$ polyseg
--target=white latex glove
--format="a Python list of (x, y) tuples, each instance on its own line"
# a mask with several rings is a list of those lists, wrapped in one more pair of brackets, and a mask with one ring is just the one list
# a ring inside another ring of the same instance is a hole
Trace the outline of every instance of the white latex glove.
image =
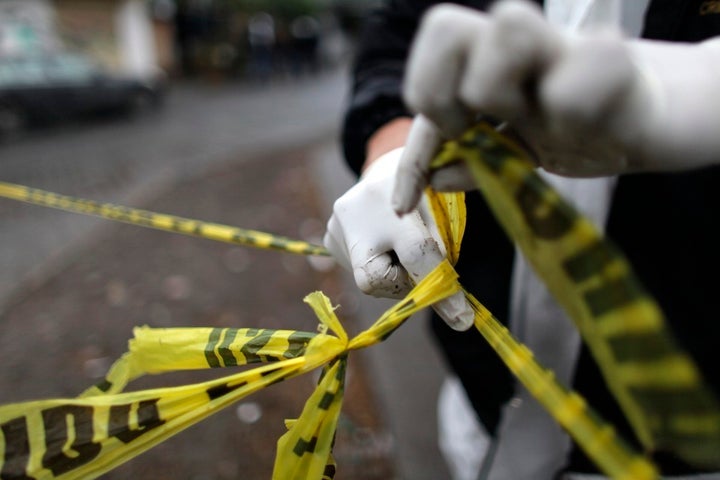
[[(624, 39), (615, 31), (599, 30), (571, 33), (550, 25), (536, 5), (518, 0), (499, 1), (488, 14), (454, 5), (436, 6), (427, 13), (412, 47), (404, 88), (405, 99), (410, 108), (423, 115), (414, 124), (401, 165), (393, 204), (397, 212), (409, 211), (415, 204), (428, 180), (428, 165), (442, 138), (454, 138), (480, 113), (507, 121), (514, 132), (519, 133), (543, 168), (565, 176), (600, 176), (632, 171), (688, 169), (720, 162), (720, 96), (715, 93), (720, 80), (720, 38), (697, 44), (686, 44)], [(463, 167), (454, 167), (431, 181), (441, 189), (467, 189), (470, 185)]]
[[(411, 290), (413, 282), (417, 282), (429, 273), (445, 258), (446, 252), (426, 200), (421, 202), (418, 208), (399, 218), (391, 208), (390, 197), (402, 148), (387, 153), (376, 160), (365, 172), (358, 183), (335, 202), (324, 239), (324, 244), (340, 264), (353, 273), (356, 284), (363, 292), (377, 297), (402, 298)], [(473, 326), (474, 314), (461, 291), (434, 305), (436, 311), (454, 330), (465, 330)]]

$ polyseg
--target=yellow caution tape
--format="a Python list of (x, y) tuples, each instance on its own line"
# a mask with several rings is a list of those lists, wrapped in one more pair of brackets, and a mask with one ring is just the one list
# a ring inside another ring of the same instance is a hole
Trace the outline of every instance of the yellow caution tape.
[(108, 203), (102, 203), (91, 200), (77, 198), (6, 182), (0, 182), (0, 196), (29, 203), (62, 210), (85, 214), (145, 227), (218, 241), (251, 247), (283, 251), (296, 254), (329, 256), (329, 252), (322, 246), (254, 230), (239, 228), (142, 210)]
[[(2, 465), (0, 478), (92, 478), (127, 460), (243, 396), (282, 380), (325, 365), (325, 375), (297, 421), (287, 421), (289, 432), (279, 440), (274, 478), (333, 478), (335, 466), (330, 452), (342, 396), (347, 351), (365, 347), (387, 338), (410, 314), (451, 294), (459, 288), (453, 268), (445, 261), (405, 298), (359, 335), (349, 340), (326, 297), (318, 292), (306, 298), (324, 325), (320, 333), (252, 329), (137, 329), (128, 353), (113, 366), (104, 381), (85, 392), (80, 399), (40, 401), (0, 407), (0, 420)], [(438, 161), (467, 160), (507, 231), (545, 271), (561, 270), (567, 278), (556, 279), (556, 272), (544, 276), (549, 286), (574, 317), (580, 313), (580, 329), (598, 359), (618, 398), (626, 397), (623, 407), (643, 439), (654, 438), (654, 446), (668, 447), (699, 465), (707, 465), (708, 452), (715, 451), (715, 428), (702, 420), (715, 421), (714, 398), (698, 394), (696, 370), (687, 356), (675, 349), (653, 368), (632, 361), (632, 354), (620, 364), (607, 361), (607, 344), (656, 329), (663, 319), (651, 298), (643, 293), (638, 303), (612, 303), (613, 298), (635, 298), (637, 283), (616, 281), (631, 278), (628, 264), (549, 188), (534, 177), (522, 151), (482, 126), (446, 146)], [(657, 470), (647, 459), (632, 452), (589, 408), (579, 395), (564, 388), (470, 294), (465, 294), (476, 311), (476, 326), (518, 378), (572, 436), (605, 473), (617, 479), (657, 479)], [(265, 234), (106, 204), (85, 201), (0, 182), (0, 196), (191, 235), (306, 254), (327, 254), (322, 248)], [(268, 365), (211, 382), (125, 394), (120, 393), (127, 383), (141, 375), (181, 369), (226, 367), (262, 362)], [(450, 260), (457, 261), (465, 219), (462, 197), (428, 193)], [(681, 409), (677, 416), (667, 399), (637, 398), (627, 392), (648, 385), (653, 394), (661, 382), (665, 392), (691, 392), (708, 415)], [(658, 422), (673, 435), (656, 436)], [(653, 373), (669, 366), (674, 373), (669, 377)], [(600, 316), (596, 307), (604, 301), (610, 305)], [(553, 236), (559, 225), (567, 227), (560, 236)], [(580, 255), (591, 245), (595, 254)], [(707, 449), (700, 441), (712, 440)]]
[(452, 193), (437, 192), (431, 188), (427, 188), (425, 192), (432, 210), (433, 216), (447, 251), (447, 258), (452, 265), (456, 264), (460, 255), (460, 250), (466, 224), (466, 209), (464, 192)]
[(0, 430), (2, 434), (0, 479), (85, 479), (94, 478), (124, 462), (233, 402), (262, 388), (294, 375), (304, 363), (303, 359), (292, 359), (209, 382), (179, 387), (148, 390), (130, 393), (74, 399), (59, 399), (20, 403), (0, 407)]
[(554, 296), (572, 318), (597, 361), (610, 388), (642, 443), (650, 451), (671, 451), (690, 464), (710, 468), (720, 467), (720, 410), (717, 400), (704, 383), (691, 357), (675, 343), (659, 307), (635, 277), (629, 263), (617, 248), (599, 234), (589, 220), (580, 215), (537, 175), (526, 153), (484, 124), (467, 131), (458, 141), (448, 142), (436, 160), (436, 165), (461, 160), (467, 162), (481, 191), (507, 233), (516, 243)]
[[(113, 365), (104, 380), (81, 395), (80, 399), (33, 402), (2, 407), (0, 413), (4, 458), (1, 471), (22, 478), (92, 478), (127, 460), (223, 407), (256, 390), (324, 365), (327, 371), (298, 420), (286, 421), (290, 431), (279, 440), (274, 479), (333, 478), (336, 467), (330, 450), (341, 405), (346, 355), (349, 350), (367, 347), (387, 338), (412, 313), (460, 289), (453, 269), (445, 262), (367, 330), (349, 340), (328, 299), (318, 292), (306, 298), (323, 325), (321, 333), (258, 329), (217, 328), (163, 329), (137, 328), (128, 353)], [(656, 478), (654, 467), (643, 458), (633, 453), (596, 418), (577, 394), (569, 393), (535, 362), (528, 350), (517, 342), (475, 299), (467, 294), (476, 312), (476, 325), (510, 368), (551, 413), (572, 435), (605, 472), (616, 478)], [(143, 375), (186, 369), (217, 368), (270, 362), (259, 369), (201, 384), (126, 394), (120, 393), (130, 381)], [(457, 261), (465, 220), (464, 202), (461, 195), (437, 194), (427, 191), (451, 260)], [(114, 416), (106, 412), (122, 412), (126, 422), (119, 421), (84, 436), (83, 443), (77, 440), (75, 416), (85, 415), (95, 426)], [(47, 405), (72, 406), (64, 415), (49, 416), (42, 413)], [(58, 453), (50, 449), (55, 444), (63, 446)], [(85, 457), (77, 452), (92, 452)]]
[(533, 396), (572, 437), (602, 472), (614, 479), (633, 480), (654, 479), (659, 477), (656, 467), (644, 457), (636, 453), (592, 410), (578, 393), (569, 391), (557, 382), (552, 372), (545, 369), (535, 361), (531, 351), (517, 341), (501, 323), (470, 294), (465, 292), (468, 299), (475, 312), (475, 326), (511, 371)]
[[(319, 333), (242, 329), (163, 329), (137, 328), (129, 351), (113, 366), (104, 382), (77, 399), (58, 399), (19, 403), (0, 407), (0, 478), (37, 479), (81, 479), (94, 478), (157, 444), (224, 407), (260, 389), (325, 365), (329, 366), (298, 420), (288, 422), (289, 430), (279, 441), (274, 478), (282, 480), (332, 478), (333, 466), (330, 450), (342, 401), (346, 356), (349, 350), (382, 341), (410, 315), (459, 290), (456, 274), (448, 262), (443, 262), (410, 292), (407, 298), (390, 309), (369, 329), (350, 341), (327, 298), (318, 291), (305, 298), (320, 318), (324, 331)], [(261, 362), (267, 364), (254, 369), (215, 380), (197, 384), (127, 393), (117, 393), (127, 382), (144, 374), (191, 368), (210, 368)]]
[(332, 365), (324, 370), (320, 383), (306, 403), (299, 420), (289, 424), (289, 431), (280, 438), (277, 444), (277, 453), (272, 478), (276, 480), (333, 478), (335, 471), (332, 464), (331, 451), (334, 440), (337, 423), (342, 405), (346, 364), (346, 357), (341, 357), (336, 359)]

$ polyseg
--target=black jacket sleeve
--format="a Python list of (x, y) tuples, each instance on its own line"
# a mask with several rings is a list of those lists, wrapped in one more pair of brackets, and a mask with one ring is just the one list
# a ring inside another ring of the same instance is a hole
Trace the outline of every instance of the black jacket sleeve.
[[(342, 141), (345, 158), (350, 167), (358, 174), (365, 159), (366, 143), (371, 135), (380, 127), (394, 118), (410, 115), (402, 100), (401, 87), (406, 61), (411, 43), (420, 20), (425, 11), (431, 6), (440, 2), (436, 0), (387, 0), (383, 5), (370, 12), (359, 41), (353, 72), (353, 80), (350, 103), (345, 116), (342, 134)], [(455, 2), (481, 9), (485, 8), (493, 1)]]
[[(352, 95), (344, 123), (343, 144), (346, 161), (358, 174), (365, 159), (367, 139), (380, 127), (392, 119), (410, 114), (402, 102), (401, 87), (406, 58), (416, 29), (423, 12), (436, 2), (427, 0), (389, 0), (383, 7), (372, 12), (368, 19), (360, 42), (353, 75)], [(468, 221), (462, 247), (462, 256), (456, 267), (463, 284), (469, 291), (482, 293), (481, 300), (498, 318), (507, 319), (510, 280), (514, 250), (484, 202), (479, 192), (467, 192)], [(512, 377), (499, 358), (477, 330), (462, 333), (451, 330), (437, 315), (432, 313), (432, 330), (447, 363), (462, 382), (479, 419), (490, 433), (494, 432), (500, 418), (501, 406), (513, 393)], [(492, 2), (491, 1), (455, 2), (482, 9)]]

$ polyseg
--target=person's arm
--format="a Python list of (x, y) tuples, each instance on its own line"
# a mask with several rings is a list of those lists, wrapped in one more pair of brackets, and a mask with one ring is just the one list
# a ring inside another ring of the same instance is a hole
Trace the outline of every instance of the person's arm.
[(412, 125), (412, 117), (401, 116), (390, 121), (382, 126), (372, 134), (367, 143), (365, 160), (361, 168), (362, 171), (369, 167), (373, 162), (383, 155), (397, 148), (403, 147), (406, 143), (409, 132)]
[[(430, 7), (441, 2), (437, 0), (387, 0), (382, 6), (371, 11), (367, 18), (359, 40), (353, 68), (350, 100), (345, 113), (341, 137), (345, 161), (358, 176), (362, 171), (367, 160), (377, 158), (378, 149), (372, 150), (371, 139), (378, 131), (397, 119), (404, 119), (403, 124), (413, 115), (407, 107), (402, 97), (402, 85), (410, 47), (422, 16)], [(452, 2), (460, 4), (470, 4), (482, 10), (492, 4), (491, 0)], [(399, 139), (407, 135), (407, 125), (405, 132), (394, 137)]]
[[(479, 112), (506, 121), (529, 144), (540, 167), (565, 176), (599, 176), (638, 171), (664, 171), (696, 168), (720, 162), (720, 97), (714, 93), (720, 80), (720, 38), (697, 44), (676, 44), (657, 41), (625, 39), (617, 32), (607, 30), (570, 33), (548, 23), (539, 8), (523, 0), (504, 0), (486, 14), (454, 6), (440, 6), (427, 13), (413, 46), (403, 93), (408, 105), (429, 120), (418, 124), (404, 153), (393, 202), (397, 212), (411, 211), (429, 180), (428, 166), (440, 137), (451, 138), (459, 134)], [(456, 188), (464, 188), (468, 182), (458, 182)]]
[(363, 169), (369, 152), (369, 139), (382, 127), (398, 118), (410, 118), (411, 114), (402, 100), (402, 85), (408, 53), (412, 39), (422, 14), (433, 2), (414, 2), (407, 0), (391, 0), (371, 11), (365, 21), (358, 44), (352, 75), (351, 97), (345, 114), (342, 132), (342, 143), (345, 160), (354, 172), (359, 175)]
[[(411, 123), (411, 116), (402, 99), (401, 92), (408, 50), (422, 13), (435, 2), (424, 0), (390, 0), (384, 7), (372, 13), (362, 38), (353, 75), (354, 80), (350, 105), (343, 126), (343, 148), (347, 163), (360, 177), (359, 182), (335, 202), (332, 215), (328, 222), (324, 243), (339, 263), (353, 273), (356, 284), (363, 292), (375, 296), (397, 298), (407, 293), (413, 283), (422, 278), (444, 259), (445, 253), (432, 214), (423, 203), (409, 215), (399, 218), (391, 209), (390, 198), (398, 161)], [(435, 304), (434, 309), (453, 328), (466, 331), (472, 324), (474, 315), (461, 292)]]

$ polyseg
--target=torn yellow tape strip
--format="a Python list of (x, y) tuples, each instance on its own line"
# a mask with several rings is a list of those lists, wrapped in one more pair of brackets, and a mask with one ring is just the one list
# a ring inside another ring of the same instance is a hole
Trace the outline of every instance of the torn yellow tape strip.
[(305, 363), (303, 358), (295, 358), (208, 382), (191, 385), (77, 399), (46, 400), (9, 405), (0, 407), (1, 455), (0, 478), (17, 479), (87, 479), (96, 477), (170, 437), (232, 403), (256, 391), (297, 374)]
[[(618, 249), (600, 235), (589, 221), (579, 214), (536, 174), (534, 167), (522, 150), (499, 135), (489, 125), (481, 125), (469, 131), (458, 141), (448, 142), (436, 160), (436, 166), (444, 162), (466, 160), (489, 205), (508, 234), (516, 243), (554, 296), (572, 318), (597, 361), (609, 386), (639, 438), (648, 450), (672, 451), (689, 463), (705, 467), (720, 467), (720, 409), (717, 400), (705, 385), (692, 359), (675, 343), (658, 306), (633, 275), (630, 265)], [(618, 346), (631, 355), (621, 355)], [(652, 345), (652, 355), (645, 354)]]
[(516, 340), (512, 336), (472, 295), (466, 292), (466, 297), (475, 311), (475, 326), (489, 343), (512, 372), (534, 397), (571, 436), (600, 469), (604, 473), (614, 479), (635, 480), (660, 478), (658, 472), (654, 465), (642, 456), (633, 452), (615, 432), (612, 427), (608, 425), (594, 412), (579, 394), (569, 391), (556, 381), (552, 372), (545, 369), (535, 361), (531, 352)]
[[(82, 398), (27, 402), (0, 407), (0, 478), (37, 479), (85, 479), (94, 478), (170, 437), (224, 407), (262, 388), (333, 362), (334, 369), (318, 386), (319, 398), (314, 395), (298, 421), (292, 423), (285, 442), (278, 452), (279, 464), (286, 465), (299, 462), (295, 472), (315, 472), (322, 463), (323, 476), (327, 474), (326, 467), (332, 463), (326, 446), (336, 423), (342, 399), (342, 385), (343, 357), (350, 347), (350, 342), (326, 297), (317, 291), (306, 298), (326, 329), (337, 334), (240, 329), (136, 329), (137, 340), (111, 370), (105, 383), (111, 387), (90, 389)], [(410, 315), (459, 290), (457, 276), (449, 263), (444, 262), (411, 291), (407, 299), (390, 309), (381, 319), (381, 327), (364, 332), (363, 339), (374, 339), (367, 344), (377, 343), (385, 338)], [(122, 388), (127, 382), (144, 374), (191, 368), (207, 368), (258, 362), (273, 362), (245, 372), (198, 384), (128, 393), (112, 393)], [(316, 435), (323, 447), (310, 447)], [(300, 439), (307, 443), (301, 453), (298, 445)], [(315, 478), (297, 475), (277, 478)]]
[(96, 216), (107, 219), (155, 229), (250, 247), (283, 251), (296, 254), (329, 256), (329, 252), (324, 247), (306, 242), (268, 233), (153, 212), (108, 203), (104, 203), (62, 195), (42, 190), (0, 181), (0, 196), (29, 203), (62, 210)]
[(177, 328), (157, 329), (137, 326), (134, 330), (134, 338), (129, 341), (129, 352), (116, 361), (102, 381), (84, 392), (81, 396), (105, 395), (122, 392), (129, 382), (147, 374), (157, 374), (181, 370), (192, 370), (276, 362), (301, 357), (305, 359), (304, 368), (312, 369), (322, 364), (322, 360), (344, 351), (347, 344), (347, 338), (343, 339), (344, 332), (338, 337), (326, 334), (299, 331), (244, 328)]
[(438, 231), (446, 248), (447, 256), (448, 261), (454, 266), (459, 259), (462, 240), (465, 230), (467, 217), (464, 192), (452, 193), (448, 193), (438, 192), (431, 188), (426, 188), (425, 195), (428, 199), (432, 211), (433, 217), (438, 227)]
[(347, 358), (343, 356), (336, 359), (330, 367), (325, 369), (318, 386), (306, 403), (299, 420), (289, 424), (289, 431), (278, 440), (277, 453), (273, 471), (273, 480), (296, 480), (333, 478), (335, 473), (331, 452), (334, 441), (337, 424), (342, 405)]
[[(658, 478), (659, 474), (654, 465), (642, 456), (634, 452), (587, 404), (579, 394), (569, 391), (557, 382), (552, 372), (545, 369), (535, 361), (531, 351), (515, 339), (474, 296), (465, 290), (465, 296), (475, 312), (475, 326), (496, 352), (504, 363), (533, 396), (570, 435), (602, 471), (612, 478), (627, 480), (648, 480)], [(427, 189), (425, 193), (429, 198), (437, 224), (444, 233), (443, 238), (450, 258), (457, 260), (465, 224), (464, 198), (460, 197), (463, 202), (462, 208), (455, 207), (459, 197), (446, 194), (442, 197), (431, 189)]]

